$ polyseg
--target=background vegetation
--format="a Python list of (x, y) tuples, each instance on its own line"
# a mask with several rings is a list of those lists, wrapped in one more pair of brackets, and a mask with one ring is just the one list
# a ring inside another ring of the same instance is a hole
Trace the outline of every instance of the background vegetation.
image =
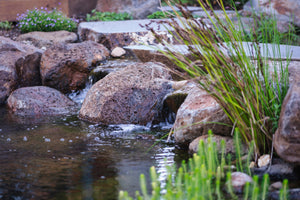
[(18, 21), (17, 27), (19, 27), (22, 33), (32, 32), (33, 31), (42, 31), (46, 32), (63, 30), (72, 31), (76, 30), (78, 21), (75, 19), (71, 19), (65, 16), (63, 13), (56, 9), (49, 11), (45, 8), (41, 7), (40, 9), (28, 10), (26, 13), (19, 15), (17, 19)]

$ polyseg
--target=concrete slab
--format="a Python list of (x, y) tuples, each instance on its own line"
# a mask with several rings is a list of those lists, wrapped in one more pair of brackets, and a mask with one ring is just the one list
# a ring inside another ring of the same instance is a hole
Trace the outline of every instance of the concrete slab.
[[(173, 7), (173, 8), (169, 6), (164, 6), (157, 8), (162, 11), (172, 11), (176, 10), (174, 11), (178, 11), (180, 10), (176, 7)], [(187, 9), (192, 12), (202, 11), (204, 10), (200, 7), (194, 6), (187, 6)]]
[[(300, 61), (300, 46), (279, 45), (280, 51), (276, 50), (277, 46), (272, 44), (260, 44), (260, 48), (261, 50), (262, 56), (268, 58), (272, 60), (283, 60)], [(156, 49), (162, 49), (162, 47), (157, 45), (138, 45), (134, 46), (128, 46), (123, 48), (130, 51), (138, 57), (142, 62), (155, 61), (161, 62), (170, 65), (170, 61), (161, 53)], [(243, 47), (245, 50), (247, 56), (255, 58), (256, 52), (252, 47), (252, 43), (248, 42), (242, 42)], [(189, 57), (189, 52), (187, 46), (183, 45), (173, 45), (174, 52), (179, 52), (184, 55)], [(227, 51), (224, 48), (223, 51)], [(228, 51), (224, 53), (229, 53)]]
[(81, 41), (90, 40), (103, 44), (108, 48), (111, 49), (117, 46), (124, 46), (138, 44), (155, 44), (155, 39), (151, 32), (146, 29), (146, 28), (141, 26), (149, 24), (149, 28), (150, 27), (157, 31), (160, 31), (164, 37), (172, 37), (167, 32), (165, 27), (157, 25), (157, 24), (153, 22), (159, 21), (161, 20), (149, 20), (147, 19), (143, 20), (138, 20), (118, 21), (100, 22), (102, 21), (96, 22), (84, 22), (79, 24), (78, 30), (78, 34)]

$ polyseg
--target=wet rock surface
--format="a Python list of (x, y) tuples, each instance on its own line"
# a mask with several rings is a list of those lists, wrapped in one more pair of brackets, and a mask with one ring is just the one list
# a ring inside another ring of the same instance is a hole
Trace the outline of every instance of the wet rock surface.
[(300, 65), (297, 66), (289, 67), (289, 72), (291, 76), (290, 79), (291, 80), (290, 87), (286, 96), (283, 103), (279, 121), (278, 128), (275, 134), (274, 145), (276, 151), (279, 156), (283, 159), (287, 161), (295, 164), (300, 165), (300, 105)]
[[(209, 130), (212, 130), (213, 134), (217, 135), (230, 136), (232, 127), (230, 126), (231, 122), (222, 109), (218, 103), (206, 92), (202, 90), (195, 85), (186, 98), (178, 110), (175, 122), (173, 128), (175, 141), (180, 144), (187, 145), (199, 136), (207, 134)], [(229, 124), (229, 126), (221, 125), (217, 123)]]
[(106, 60), (109, 55), (109, 51), (102, 45), (91, 41), (79, 43), (73, 44), (57, 44), (52, 46), (44, 52), (41, 61), (41, 76), (43, 85), (48, 86), (55, 88), (64, 93), (70, 92), (74, 90), (78, 90), (83, 88), (88, 78), (88, 75), (92, 69), (96, 67), (99, 63)]
[(110, 73), (115, 72), (124, 68), (130, 65), (136, 64), (140, 63), (134, 60), (119, 59), (115, 59), (113, 60), (109, 60), (105, 63), (99, 65), (94, 69), (91, 72), (94, 79), (93, 81), (97, 81), (103, 78)]
[(277, 158), (273, 158), (271, 165), (266, 166), (259, 168), (254, 168), (252, 169), (253, 173), (261, 177), (266, 173), (268, 173), (271, 180), (274, 181), (280, 181), (284, 179), (295, 180), (299, 180), (300, 175), (299, 171), (299, 167), (295, 167), (295, 166), (282, 160), (282, 159)]
[(78, 39), (78, 37), (76, 33), (65, 31), (42, 32), (35, 31), (37, 32), (31, 32), (24, 34), (21, 35), (16, 38), (16, 40), (24, 43), (33, 45), (38, 48), (48, 48), (54, 44), (61, 43), (73, 43), (77, 41)]
[(37, 86), (33, 87), (28, 87), (20, 88), (14, 91), (9, 97), (7, 101), (7, 105), (12, 112), (17, 115), (28, 116), (37, 115), (54, 115), (69, 114), (74, 113), (75, 109), (75, 103), (60, 92), (52, 88), (47, 87), (43, 86)]
[(170, 82), (171, 76), (163, 65), (154, 63), (146, 63), (140, 64), (131, 65), (123, 69), (108, 75), (96, 83), (89, 91), (80, 110), (79, 117), (86, 120), (93, 122), (107, 124), (139, 124), (144, 125), (158, 118), (162, 110), (163, 100), (164, 96), (172, 90), (172, 86)]
[[(39, 75), (39, 72), (36, 74), (27, 73), (27, 71), (30, 71), (29, 68), (33, 68), (35, 71), (39, 71), (39, 62), (38, 61), (40, 57), (40, 53), (38, 49), (16, 42), (4, 37), (0, 37), (0, 61), (1, 59), (0, 68), (0, 104), (4, 103), (12, 91), (18, 87), (18, 81), (24, 85), (29, 84), (32, 84), (27, 81), (27, 77), (30, 79)], [(16, 66), (18, 67), (18, 73), (17, 72)], [(21, 71), (25, 73), (19, 73)]]

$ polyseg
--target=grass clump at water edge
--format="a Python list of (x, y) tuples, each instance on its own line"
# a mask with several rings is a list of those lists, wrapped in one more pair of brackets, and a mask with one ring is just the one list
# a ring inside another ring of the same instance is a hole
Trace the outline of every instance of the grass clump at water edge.
[(177, 43), (185, 45), (188, 49), (190, 56), (187, 56), (178, 51), (174, 51), (174, 46), (166, 41), (150, 27), (150, 29), (163, 47), (159, 50), (170, 59), (180, 68), (185, 71), (184, 78), (195, 80), (199, 85), (203, 89), (216, 99), (232, 122), (233, 126), (238, 128), (242, 139), (247, 145), (254, 141), (254, 149), (256, 157), (271, 150), (273, 135), (277, 127), (281, 106), (288, 89), (288, 73), (287, 66), (282, 61), (280, 57), (278, 62), (273, 61), (270, 66), (268, 57), (272, 54), (280, 55), (280, 52), (277, 32), (272, 33), (274, 42), (271, 52), (267, 46), (258, 42), (257, 38), (257, 34), (253, 34), (252, 43), (243, 43), (243, 33), (242, 24), (237, 25), (232, 22), (226, 12), (222, 1), (218, 1), (223, 10), (224, 18), (221, 19), (213, 10), (212, 5), (209, 12), (205, 5), (210, 3), (198, 0), (198, 3), (207, 14), (208, 22), (200, 18), (195, 19), (183, 5), (177, 4), (176, 5), (182, 13), (183, 18), (177, 14), (177, 20), (173, 19), (167, 20), (159, 23), (169, 27), (169, 31), (173, 36)]
[[(154, 167), (150, 167), (151, 183), (151, 194), (148, 194), (146, 181), (144, 175), (140, 175), (141, 193), (136, 192), (136, 199), (141, 200), (180, 200), (184, 199), (188, 200), (197, 199), (245, 199), (266, 199), (268, 194), (269, 178), (267, 174), (263, 176), (262, 180), (259, 180), (258, 176), (252, 176), (253, 181), (247, 183), (241, 193), (238, 195), (232, 185), (232, 181), (231, 177), (232, 171), (231, 162), (231, 155), (226, 158), (225, 151), (226, 142), (222, 139), (219, 151), (216, 142), (213, 141), (211, 133), (206, 143), (200, 139), (198, 153), (193, 155), (187, 162), (183, 161), (180, 168), (176, 171), (174, 167), (169, 167), (166, 182), (163, 187), (158, 180), (158, 176)], [(287, 180), (285, 180), (283, 189), (280, 192), (280, 199), (287, 199)], [(127, 192), (121, 191), (119, 195), (119, 200), (130, 200), (132, 199)], [(243, 163), (244, 169), (249, 168), (247, 163)], [(234, 140), (239, 140), (236, 136)], [(237, 160), (241, 160), (240, 156)]]

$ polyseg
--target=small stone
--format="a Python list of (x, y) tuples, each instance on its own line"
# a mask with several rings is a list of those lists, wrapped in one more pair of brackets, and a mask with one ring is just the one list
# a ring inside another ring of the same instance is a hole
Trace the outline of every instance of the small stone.
[(278, 181), (279, 182), (276, 182), (270, 185), (269, 187), (269, 191), (273, 191), (280, 190), (282, 187), (282, 182)]
[(254, 161), (253, 161), (249, 164), (249, 168), (254, 168), (256, 166)]
[(240, 172), (234, 172), (231, 174), (232, 184), (233, 188), (236, 193), (242, 193), (243, 189), (243, 188), (247, 182), (251, 183), (252, 182), (252, 178), (248, 175), (244, 173)]
[(25, 135), (23, 138), (23, 141), (28, 141), (27, 137)]
[(258, 160), (258, 166), (259, 168), (269, 165), (271, 160), (270, 155), (266, 154), (264, 155), (262, 155)]
[(113, 57), (119, 58), (126, 54), (126, 52), (123, 48), (119, 47), (116, 47), (112, 50), (111, 55)]

